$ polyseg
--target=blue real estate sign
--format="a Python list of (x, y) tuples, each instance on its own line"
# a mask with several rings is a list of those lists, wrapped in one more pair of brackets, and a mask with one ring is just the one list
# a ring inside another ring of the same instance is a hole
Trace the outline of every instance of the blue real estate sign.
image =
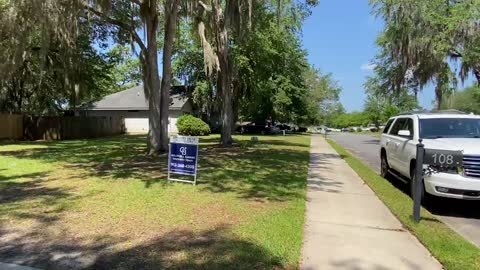
[(195, 183), (196, 181), (197, 164), (198, 154), (198, 138), (194, 137), (178, 136), (176, 137), (171, 137), (170, 140), (169, 163), (168, 167), (169, 175), (169, 180), (178, 180), (170, 178), (170, 173), (177, 174), (194, 176), (194, 181), (181, 180), (179, 181)]

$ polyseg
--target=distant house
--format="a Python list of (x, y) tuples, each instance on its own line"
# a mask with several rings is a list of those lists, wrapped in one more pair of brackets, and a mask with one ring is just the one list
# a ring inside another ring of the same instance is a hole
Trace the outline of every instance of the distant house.
[[(143, 86), (138, 86), (126, 90), (109, 95), (99, 101), (84, 107), (77, 111), (77, 115), (88, 116), (123, 116), (125, 120), (126, 133), (147, 133), (149, 129), (149, 110), (148, 101), (145, 97)], [(181, 87), (173, 87), (171, 91), (170, 99), (168, 132), (173, 133), (178, 133), (176, 125), (177, 119), (182, 113), (192, 113), (192, 103), (187, 92), (185, 87)]]

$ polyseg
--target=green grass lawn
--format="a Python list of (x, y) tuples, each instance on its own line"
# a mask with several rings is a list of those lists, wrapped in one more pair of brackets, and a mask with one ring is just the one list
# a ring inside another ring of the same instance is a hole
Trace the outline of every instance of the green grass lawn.
[(418, 224), (413, 221), (412, 214), (413, 203), (411, 198), (395, 187), (389, 182), (381, 177), (367, 166), (353, 156), (334, 141), (329, 139), (328, 142), (375, 192), (380, 199), (389, 207), (393, 214), (429, 249), (433, 256), (439, 260), (446, 269), (463, 270), (467, 269), (472, 270), (480, 270), (480, 249), (463, 238), (439, 220), (424, 208), (421, 211), (422, 220)]
[(252, 144), (247, 136), (236, 136), (237, 145), (224, 149), (217, 145), (218, 136), (201, 137), (198, 184), (171, 183), (166, 180), (166, 154), (158, 157), (145, 156), (146, 138), (142, 136), (123, 136), (99, 139), (52, 142), (24, 142), (0, 145), (0, 262), (21, 262), (43, 268), (134, 268), (140, 264), (147, 269), (171, 268), (192, 269), (262, 269), (298, 267), (303, 231), (306, 183), (309, 155), (310, 137), (302, 135), (292, 136), (260, 136), (260, 143)]

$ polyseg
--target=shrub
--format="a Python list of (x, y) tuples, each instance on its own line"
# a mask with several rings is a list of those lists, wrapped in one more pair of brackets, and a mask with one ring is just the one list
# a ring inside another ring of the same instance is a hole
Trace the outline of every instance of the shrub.
[(184, 114), (186, 115), (181, 115), (178, 119), (176, 124), (179, 134), (183, 135), (192, 136), (200, 136), (209, 135), (211, 132), (210, 127), (204, 121), (199, 118), (195, 117), (191, 115), (188, 115)]
[(359, 127), (355, 130), (358, 132), (362, 132), (362, 128)]

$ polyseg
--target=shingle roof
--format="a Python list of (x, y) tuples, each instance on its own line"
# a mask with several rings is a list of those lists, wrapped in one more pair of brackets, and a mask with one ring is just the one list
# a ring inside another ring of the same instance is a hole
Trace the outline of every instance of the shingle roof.
[[(95, 102), (84, 108), (87, 110), (148, 110), (148, 101), (145, 96), (143, 88), (143, 85), (141, 85), (122, 91), (106, 96), (98, 102)], [(176, 86), (171, 92), (170, 99), (171, 97), (169, 109), (172, 110), (180, 110), (188, 100), (187, 95), (178, 93), (179, 92)]]

